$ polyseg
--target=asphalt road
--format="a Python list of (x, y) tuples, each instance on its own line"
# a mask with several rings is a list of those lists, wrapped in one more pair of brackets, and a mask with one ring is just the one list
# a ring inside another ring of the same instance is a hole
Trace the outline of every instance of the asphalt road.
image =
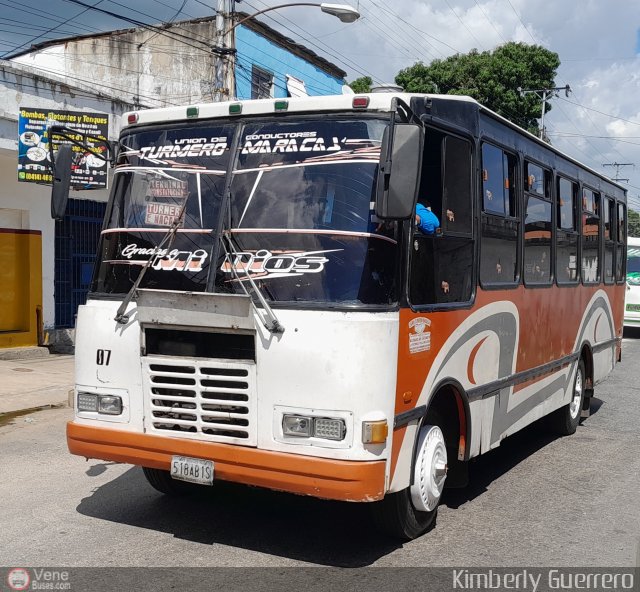
[(473, 463), (469, 488), (448, 491), (434, 530), (417, 540), (402, 545), (378, 535), (371, 524), (366, 506), (323, 501), (222, 483), (191, 498), (167, 499), (148, 486), (139, 468), (77, 458), (67, 453), (63, 426), (72, 414), (69, 409), (53, 409), (15, 418), (12, 423), (0, 427), (0, 565), (99, 566), (327, 566), (350, 567), (381, 566), (584, 566), (631, 567), (640, 562), (640, 332), (625, 339), (622, 362), (605, 382), (597, 386), (591, 415), (571, 438), (551, 438), (538, 424), (505, 441), (501, 447)]

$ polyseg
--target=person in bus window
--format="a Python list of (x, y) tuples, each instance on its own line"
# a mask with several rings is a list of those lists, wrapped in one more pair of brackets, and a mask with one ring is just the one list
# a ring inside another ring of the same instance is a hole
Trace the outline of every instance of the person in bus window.
[(440, 227), (440, 223), (436, 215), (431, 210), (429, 202), (425, 201), (424, 205), (419, 202), (416, 205), (415, 215), (416, 223), (416, 227), (425, 234), (435, 234), (437, 229)]

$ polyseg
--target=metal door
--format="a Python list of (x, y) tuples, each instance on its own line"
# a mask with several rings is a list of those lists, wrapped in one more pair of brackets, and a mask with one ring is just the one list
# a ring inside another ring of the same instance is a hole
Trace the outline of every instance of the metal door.
[(56, 222), (55, 235), (55, 322), (56, 328), (72, 328), (75, 324), (75, 317), (79, 305), (84, 304), (89, 290), (100, 232), (106, 207), (106, 203), (87, 200), (69, 199), (66, 214), (63, 220)]

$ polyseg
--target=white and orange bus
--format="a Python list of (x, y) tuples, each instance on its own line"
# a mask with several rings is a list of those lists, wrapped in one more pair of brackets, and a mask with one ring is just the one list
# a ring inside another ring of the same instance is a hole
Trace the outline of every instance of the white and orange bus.
[[(386, 532), (409, 540), (432, 527), (445, 483), (463, 482), (466, 461), (498, 446), (504, 438), (543, 417), (561, 434), (572, 434), (588, 408), (594, 385), (607, 376), (620, 358), (625, 290), (626, 190), (468, 98), (437, 95), (373, 94), (231, 102), (132, 112), (125, 117), (90, 295), (77, 318), (75, 416), (66, 429), (72, 454), (139, 465), (152, 486), (164, 493), (182, 493), (187, 481), (212, 485), (222, 480), (330, 499), (370, 503), (376, 523)], [(438, 233), (427, 235), (416, 229), (417, 202), (429, 205), (440, 221)]]

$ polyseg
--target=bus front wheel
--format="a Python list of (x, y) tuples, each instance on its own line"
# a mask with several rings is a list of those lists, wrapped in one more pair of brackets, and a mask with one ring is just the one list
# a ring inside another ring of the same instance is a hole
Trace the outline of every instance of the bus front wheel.
[(145, 478), (152, 487), (161, 493), (171, 496), (180, 496), (188, 494), (193, 489), (190, 484), (183, 481), (176, 480), (171, 477), (169, 471), (146, 467), (142, 467)]
[(412, 540), (431, 529), (435, 523), (437, 510), (444, 487), (447, 471), (447, 453), (445, 441), (442, 431), (437, 425), (423, 425), (419, 434), (412, 483), (410, 487), (395, 493), (388, 494), (382, 501), (372, 504), (373, 518), (379, 530), (394, 537), (406, 540)]

